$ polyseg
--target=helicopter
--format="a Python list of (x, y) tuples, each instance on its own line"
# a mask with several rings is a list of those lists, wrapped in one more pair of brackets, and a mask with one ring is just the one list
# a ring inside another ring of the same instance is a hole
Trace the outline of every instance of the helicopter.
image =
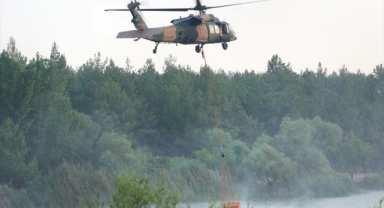
[[(105, 9), (105, 11), (130, 11), (132, 16), (132, 22), (137, 30), (119, 32), (116, 38), (131, 38), (137, 41), (143, 39), (155, 42), (155, 47), (152, 53), (157, 54), (157, 49), (160, 43), (170, 43), (187, 45), (190, 44), (196, 44), (195, 51), (199, 53), (205, 44), (212, 44), (221, 43), (224, 50), (228, 50), (228, 42), (237, 40), (235, 32), (229, 23), (225, 21), (221, 21), (212, 14), (207, 14), (206, 10), (210, 9), (227, 7), (252, 3), (267, 1), (270, 0), (261, 0), (239, 3), (216, 6), (208, 6), (202, 5), (200, 0), (196, 0), (196, 6), (191, 8), (153, 8), (141, 9), (140, 7), (141, 3), (136, 0), (132, 0), (127, 6), (128, 9)], [(161, 27), (149, 28), (143, 18), (141, 11), (175, 12), (191, 11), (190, 10), (198, 11), (197, 15), (190, 14), (186, 17), (181, 17), (178, 19), (174, 19), (170, 22), (172, 25)]]

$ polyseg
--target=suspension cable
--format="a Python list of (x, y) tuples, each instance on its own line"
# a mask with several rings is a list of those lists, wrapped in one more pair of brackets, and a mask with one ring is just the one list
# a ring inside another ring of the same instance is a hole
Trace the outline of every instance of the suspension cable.
[(223, 142), (221, 136), (218, 118), (216, 108), (214, 102), (214, 98), (212, 89), (211, 84), (210, 75), (203, 48), (201, 48), (202, 58), (204, 59), (206, 75), (207, 82), (209, 93), (210, 91), (211, 104), (213, 109), (215, 122), (219, 141), (221, 150), (221, 182), (220, 180), (222, 191), (222, 202), (224, 207), (227, 207), (228, 203), (230, 204), (232, 201), (232, 197), (230, 185), (234, 190), (234, 194), (236, 198), (237, 202), (238, 203), (233, 203), (237, 206), (235, 207), (240, 207), (239, 199), (237, 193), (236, 187), (234, 186), (229, 167), (225, 159), (225, 156), (223, 146)]

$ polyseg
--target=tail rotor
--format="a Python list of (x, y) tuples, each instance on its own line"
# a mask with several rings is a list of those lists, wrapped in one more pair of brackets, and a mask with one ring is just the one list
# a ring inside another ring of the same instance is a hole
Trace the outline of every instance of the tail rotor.
[(136, 5), (137, 10), (139, 13), (141, 17), (144, 22), (147, 22), (145, 17), (141, 11), (141, 10), (140, 6), (143, 5), (147, 5), (147, 3), (145, 0), (144, 3), (140, 2), (136, 0), (131, 0), (131, 3), (135, 3)]

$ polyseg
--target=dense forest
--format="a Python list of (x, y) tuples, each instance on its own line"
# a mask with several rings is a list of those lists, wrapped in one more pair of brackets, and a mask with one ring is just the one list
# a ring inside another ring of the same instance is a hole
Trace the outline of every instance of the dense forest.
[[(164, 174), (167, 187), (179, 188), (182, 201), (208, 201), (212, 199), (220, 200), (220, 148), (215, 130), (213, 113), (206, 81), (205, 67), (196, 72), (189, 67), (177, 64), (175, 58), (171, 56), (165, 60), (161, 74), (149, 58), (140, 69), (134, 69), (127, 58), (126, 67), (117, 66), (112, 59), (105, 59), (98, 53), (78, 68), (71, 67), (55, 42), (52, 47), (50, 57), (43, 57), (38, 53), (30, 61), (17, 49), (15, 40), (11, 38), (7, 48), (0, 54), (0, 207), (82, 207), (85, 199), (93, 195), (96, 187), (100, 188), (102, 198), (107, 202), (116, 189), (116, 180), (119, 175), (129, 173), (159, 178)], [(350, 72), (345, 65), (336, 72), (330, 73), (319, 63), (318, 68), (297, 73), (276, 54), (269, 61), (263, 74), (252, 71), (229, 73), (209, 68), (226, 157), (241, 198), (248, 199), (290, 198), (304, 195), (312, 197), (327, 197), (344, 196), (363, 189), (384, 189), (384, 88), (384, 68), (381, 63), (368, 74)], [(370, 175), (361, 180), (360, 175)]]

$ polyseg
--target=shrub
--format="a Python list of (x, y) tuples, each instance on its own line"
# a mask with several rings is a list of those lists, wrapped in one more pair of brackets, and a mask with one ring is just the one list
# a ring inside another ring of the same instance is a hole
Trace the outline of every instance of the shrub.
[(302, 195), (307, 195), (313, 197), (338, 197), (347, 196), (351, 193), (356, 192), (356, 185), (354, 181), (347, 175), (343, 174), (337, 174), (335, 175), (322, 175), (309, 177), (300, 181), (298, 187), (297, 194)]
[(26, 208), (33, 207), (30, 199), (25, 189), (18, 190), (10, 188), (6, 185), (0, 185), (0, 207), (5, 208)]
[(101, 173), (88, 166), (72, 165), (64, 164), (46, 175), (39, 175), (28, 184), (28, 194), (34, 202), (36, 207), (75, 207), (79, 207), (83, 202), (83, 198), (87, 198), (90, 194), (94, 192), (95, 187), (100, 187), (105, 198), (109, 198), (113, 190), (108, 179)]
[(171, 158), (171, 167), (167, 172), (167, 180), (171, 187), (179, 187), (181, 191), (182, 199), (184, 201), (194, 201), (211, 200), (209, 199), (220, 197), (221, 190), (220, 187), (220, 176), (218, 172), (208, 168), (198, 160), (192, 159), (183, 158)]
[(180, 197), (179, 193), (174, 193), (167, 189), (164, 178), (156, 182), (156, 185), (151, 185), (151, 181), (149, 177), (138, 177), (134, 175), (123, 175), (118, 178), (117, 191), (113, 196), (111, 208), (124, 208), (128, 207), (133, 208), (148, 208), (153, 206), (157, 208), (174, 208), (178, 204)]
[(377, 173), (372, 176), (368, 176), (364, 178), (364, 180), (358, 183), (359, 187), (366, 189), (369, 189), (380, 190), (384, 189), (384, 172), (382, 173)]
[(378, 205), (376, 206), (375, 204), (374, 208), (382, 208), (383, 202), (384, 202), (384, 198), (380, 200)]

